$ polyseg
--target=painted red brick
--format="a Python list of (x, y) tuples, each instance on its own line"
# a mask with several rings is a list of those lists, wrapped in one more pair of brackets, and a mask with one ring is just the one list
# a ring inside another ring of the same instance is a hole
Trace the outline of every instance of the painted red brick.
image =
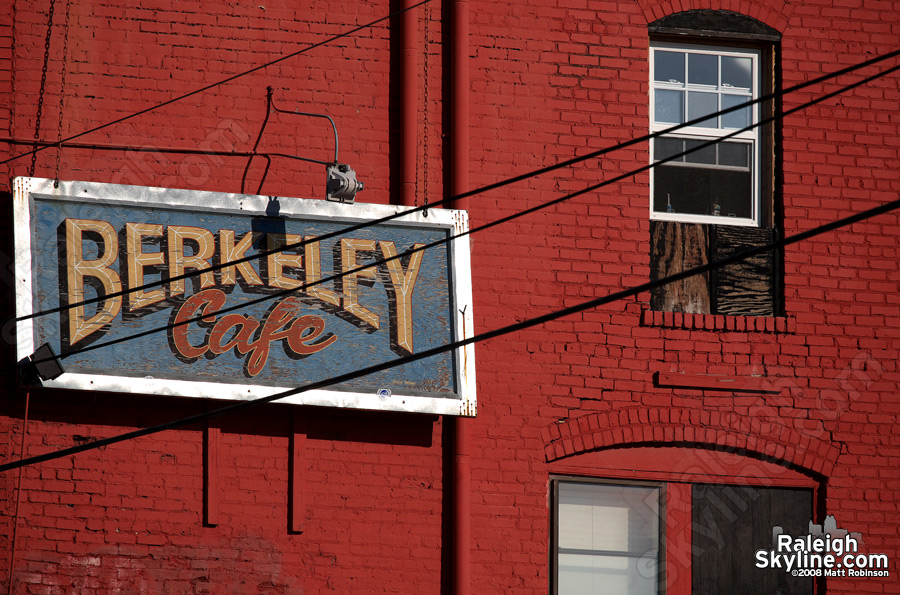
[[(548, 463), (641, 442), (741, 449), (775, 458), (827, 484), (825, 511), (865, 537), (867, 547), (900, 560), (897, 420), (900, 349), (900, 220), (891, 213), (785, 250), (785, 318), (756, 318), (650, 312), (648, 295), (477, 346), (479, 406), (472, 463), (474, 593), (542, 593), (548, 588)], [(447, 593), (446, 458), (442, 420), (367, 413), (313, 412), (320, 431), (309, 437), (303, 534), (288, 533), (289, 412), (277, 404), (222, 423), (218, 526), (203, 527), (203, 440), (200, 428), (176, 430), (24, 470), (15, 582), (21, 592), (270, 593), (274, 592)], [(647, 23), (683, 8), (722, 8), (751, 16), (782, 32), (780, 68), (784, 87), (897, 48), (900, 14), (895, 3), (851, 6), (843, 2), (700, 1), (626, 2), (471, 3), (470, 182), (475, 187), (647, 133)], [(184, 2), (131, 4), (106, 0), (86, 10), (73, 2), (62, 131), (57, 130), (62, 25), (57, 11), (42, 122), (44, 139), (76, 133), (283, 55), (389, 12), (388, 3), (275, 5)], [(382, 25), (85, 138), (83, 142), (248, 150), (260, 128), (269, 84), (281, 105), (334, 115), (341, 133), (341, 154), (368, 184), (359, 200), (387, 203), (390, 196), (390, 32)], [(643, 282), (649, 277), (648, 177), (647, 173), (472, 236), (476, 329), (486, 330)], [(788, 235), (896, 198), (900, 189), (900, 86), (896, 74), (788, 117), (781, 129), (785, 231)], [(192, 413), (195, 406), (176, 400), (33, 391), (26, 453), (44, 452)], [(246, 159), (69, 150), (60, 156), (61, 178), (239, 192)], [(49, 0), (16, 4), (0, 21), (0, 137), (33, 138)], [(645, 144), (469, 199), (474, 226), (647, 164)], [(420, 37), (426, 9), (429, 15), (428, 163), (420, 146), (420, 189), (427, 174), (430, 200), (442, 193), (441, 6), (419, 9)], [(777, 396), (655, 387), (653, 371), (695, 374), (762, 375), (783, 389)], [(265, 148), (320, 158), (331, 152), (331, 137), (317, 123), (286, 117), (268, 129)], [(321, 198), (321, 167), (276, 160), (262, 188), (265, 194)], [(17, 458), (24, 396), (7, 392), (0, 404), (0, 461)], [(0, 475), (0, 588), (6, 587), (17, 473)], [(830, 580), (828, 593), (899, 592), (892, 583)], [(0, 167), (0, 183), (29, 172), (29, 157)], [(38, 154), (36, 176), (55, 176), (55, 151)], [(264, 170), (259, 160), (252, 162), (246, 188), (255, 193)], [(783, 99), (785, 111), (817, 95), (814, 88)], [(28, 149), (0, 142), (0, 160)]]

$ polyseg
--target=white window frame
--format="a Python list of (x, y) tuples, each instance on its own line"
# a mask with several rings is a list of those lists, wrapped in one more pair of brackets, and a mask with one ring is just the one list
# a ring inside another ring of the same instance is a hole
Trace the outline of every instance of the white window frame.
[[(656, 530), (655, 534), (656, 554), (652, 559), (641, 556), (643, 564), (649, 564), (655, 569), (656, 577), (654, 588), (655, 595), (662, 595), (665, 591), (664, 583), (665, 577), (665, 537), (666, 511), (665, 483), (658, 482), (610, 480), (582, 477), (559, 477), (552, 480), (552, 510), (551, 583), (551, 595), (565, 595), (559, 584), (560, 578), (559, 556), (568, 548), (560, 548), (560, 529), (562, 522), (560, 516), (560, 489), (564, 486), (591, 486), (597, 488), (633, 489), (656, 492)], [(594, 554), (601, 556), (609, 556), (613, 558), (632, 557), (624, 552), (604, 552), (599, 548)]]
[[(604, 468), (604, 477), (573, 475), (550, 475), (550, 595), (572, 595), (560, 587), (559, 573), (560, 535), (560, 489), (564, 484), (606, 488), (638, 488), (657, 491), (657, 577), (656, 595), (665, 595), (669, 593), (692, 594), (691, 577), (696, 559), (691, 548), (697, 529), (696, 522), (704, 520), (694, 515), (694, 487), (704, 484), (721, 487), (754, 488), (758, 490), (788, 489), (808, 491), (813, 519), (819, 517), (816, 503), (822, 489), (820, 482), (785, 469), (786, 476), (770, 474), (775, 463), (766, 463), (767, 469), (749, 469), (728, 464), (720, 468), (721, 473), (709, 475), (699, 467), (696, 473), (676, 473), (656, 464), (636, 463), (625, 469)], [(670, 495), (674, 492), (683, 492), (674, 496), (675, 505), (669, 505)], [(681, 536), (686, 526), (689, 537), (686, 542)], [(821, 588), (813, 583), (813, 593), (819, 593)], [(652, 561), (653, 557), (644, 557), (644, 561)], [(688, 576), (686, 580), (677, 576)]]
[[(685, 91), (683, 122), (687, 122), (687, 91), (714, 91), (721, 97), (721, 87), (687, 84), (687, 59), (685, 60), (686, 74), (684, 83), (655, 82), (655, 52), (659, 50), (748, 58), (752, 60), (752, 86), (750, 96), (753, 100), (760, 96), (762, 83), (760, 75), (761, 52), (756, 49), (721, 46), (659, 42), (650, 40), (650, 79), (649, 116), (651, 133), (661, 132), (675, 125), (670, 123), (659, 123), (655, 121), (656, 90), (668, 89)], [(759, 125), (747, 131), (730, 136), (728, 140), (751, 142), (751, 210), (752, 216), (748, 218), (670, 212), (658, 212), (654, 210), (654, 188), (655, 172), (651, 170), (650, 179), (650, 198), (649, 203), (650, 219), (655, 220), (756, 227), (760, 226), (761, 210), (762, 135)], [(733, 133), (734, 129), (713, 128), (696, 126), (686, 126), (664, 137), (669, 138), (697, 140), (713, 140)], [(759, 122), (759, 103), (751, 106), (750, 123)], [(650, 143), (650, 162), (655, 163), (654, 138)]]

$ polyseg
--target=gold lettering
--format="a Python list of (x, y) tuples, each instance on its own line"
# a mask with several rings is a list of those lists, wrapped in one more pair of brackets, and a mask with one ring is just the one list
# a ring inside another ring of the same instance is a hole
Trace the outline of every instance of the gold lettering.
[[(108, 222), (91, 220), (65, 219), (66, 239), (66, 254), (68, 298), (69, 304), (83, 301), (85, 297), (84, 290), (84, 277), (91, 277), (100, 281), (105, 295), (122, 291), (120, 275), (108, 267), (115, 262), (118, 256), (118, 243), (115, 229)], [(95, 315), (85, 320), (85, 306), (75, 306), (68, 310), (69, 332), (69, 346), (73, 345), (108, 325), (121, 312), (122, 296), (105, 299)], [(98, 259), (84, 260), (83, 243), (83, 236), (86, 231), (98, 234), (101, 238), (98, 244), (99, 252)]]
[[(287, 289), (299, 287), (303, 284), (301, 280), (284, 276), (285, 267), (303, 268), (303, 256), (299, 254), (290, 254), (282, 251), (269, 254), (267, 258), (269, 286)], [(284, 246), (299, 243), (303, 237), (298, 234), (276, 234), (268, 233), (267, 238), (268, 251), (278, 250)]]
[[(188, 268), (202, 270), (210, 268), (209, 258), (211, 259), (215, 251), (215, 240), (213, 234), (207, 229), (189, 226), (172, 225), (167, 228), (169, 265), (169, 277), (175, 277), (183, 275)], [(212, 270), (200, 273), (201, 290), (215, 286), (215, 278)], [(178, 279), (170, 283), (170, 296), (182, 295), (185, 290), (185, 279)], [(192, 255), (185, 255), (184, 250), (184, 241), (187, 239), (195, 241), (198, 247), (196, 253)]]
[[(224, 229), (219, 231), (220, 245), (220, 262), (224, 264), (245, 258), (246, 252), (260, 236), (260, 232), (249, 232), (244, 235), (239, 242), (235, 245), (235, 231)], [(236, 265), (224, 266), (221, 270), (221, 282), (224, 286), (236, 284), (235, 269), (239, 272), (247, 284), (251, 286), (259, 286), (263, 284), (259, 275), (250, 262), (243, 262)]]
[(340, 296), (332, 290), (326, 289), (322, 284), (312, 285), (318, 283), (321, 278), (321, 267), (320, 246), (318, 241), (312, 241), (314, 238), (309, 236), (304, 239), (308, 242), (305, 246), (306, 272), (306, 283), (311, 286), (307, 288), (307, 292), (312, 296), (326, 303), (340, 308)]
[(341, 238), (341, 245), (342, 281), (343, 293), (342, 306), (343, 310), (349, 313), (364, 323), (376, 329), (380, 327), (379, 316), (363, 306), (359, 304), (359, 295), (358, 284), (360, 278), (375, 279), (375, 267), (367, 267), (354, 272), (348, 272), (359, 267), (356, 257), (358, 251), (374, 251), (376, 247), (376, 240), (353, 239)]
[(391, 286), (388, 290), (396, 319), (392, 329), (392, 344), (410, 354), (413, 354), (413, 336), (412, 297), (422, 261), (423, 253), (420, 249), (424, 244), (415, 244), (412, 250), (416, 250), (411, 255), (405, 272), (400, 258), (396, 258), (397, 252), (394, 242), (388, 241), (380, 241), (379, 246), (385, 259), (389, 259), (386, 264), (390, 278)]
[(126, 251), (128, 266), (128, 285), (132, 292), (128, 294), (129, 312), (157, 303), (165, 299), (165, 292), (161, 289), (149, 291), (136, 288), (144, 284), (145, 267), (165, 264), (165, 254), (161, 252), (143, 253), (143, 237), (163, 236), (163, 226), (159, 224), (126, 223), (125, 227), (126, 235)]

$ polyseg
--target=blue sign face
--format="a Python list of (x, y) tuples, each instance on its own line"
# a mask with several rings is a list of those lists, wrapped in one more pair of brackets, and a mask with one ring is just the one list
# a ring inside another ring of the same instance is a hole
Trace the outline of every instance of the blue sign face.
[[(446, 245), (403, 255), (407, 251), (449, 236), (449, 227), (388, 223), (341, 234), (351, 223), (332, 219), (258, 216), (221, 210), (92, 200), (33, 194), (30, 204), (33, 312), (65, 307), (61, 313), (34, 318), (34, 344), (48, 343), (63, 357), (66, 373), (296, 387), (453, 342), (455, 320), (450, 249)], [(336, 390), (375, 394), (381, 391), (442, 398), (459, 398), (460, 389), (454, 353), (448, 352), (335, 386)], [(103, 344), (130, 337), (135, 337), (107, 347)], [(80, 304), (94, 298), (104, 298), (94, 304)], [(336, 237), (316, 239), (334, 232)]]

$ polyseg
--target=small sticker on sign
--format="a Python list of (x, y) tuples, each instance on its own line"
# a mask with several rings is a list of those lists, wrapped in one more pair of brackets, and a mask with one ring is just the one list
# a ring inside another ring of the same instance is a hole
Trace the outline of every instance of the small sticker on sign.
[(385, 399), (389, 398), (392, 394), (390, 389), (386, 388), (383, 388), (378, 390), (377, 394), (382, 400)]

